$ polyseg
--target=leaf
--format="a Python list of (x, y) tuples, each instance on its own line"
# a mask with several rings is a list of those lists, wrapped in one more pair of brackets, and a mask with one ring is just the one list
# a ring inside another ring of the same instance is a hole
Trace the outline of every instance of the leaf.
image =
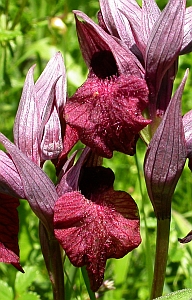
[(22, 35), (21, 31), (17, 30), (12, 31), (10, 30), (2, 30), (1, 28), (0, 37), (0, 42), (9, 41), (15, 39), (17, 37)]
[(185, 290), (181, 290), (167, 295), (160, 297), (154, 299), (160, 299), (158, 300), (162, 299), (162, 300), (164, 299), (169, 300), (167, 299), (174, 300), (191, 300), (192, 296), (192, 289), (183, 289)]
[(37, 275), (37, 268), (33, 266), (27, 266), (23, 269), (25, 270), (25, 274), (23, 274), (19, 272), (17, 272), (15, 282), (15, 289), (17, 294), (20, 295), (24, 293), (30, 286), (32, 282), (36, 279)]
[(13, 300), (13, 291), (11, 287), (9, 286), (8, 285), (6, 282), (0, 280), (0, 299), (3, 300)]
[(30, 293), (26, 293), (22, 295), (23, 296), (16, 298), (19, 300), (40, 300), (41, 299), (39, 295), (33, 292), (28, 292)]

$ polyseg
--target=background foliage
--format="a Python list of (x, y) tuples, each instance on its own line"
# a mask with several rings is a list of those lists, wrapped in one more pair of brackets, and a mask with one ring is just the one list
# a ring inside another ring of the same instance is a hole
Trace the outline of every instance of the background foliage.
[[(0, 0), (0, 131), (12, 140), (12, 128), (26, 73), (31, 65), (36, 64), (35, 73), (35, 79), (39, 76), (48, 61), (56, 51), (61, 51), (65, 60), (68, 78), (68, 94), (71, 95), (86, 78), (87, 70), (79, 49), (72, 10), (77, 9), (83, 11), (95, 20), (99, 5), (97, 0), (88, 1), (80, 0)], [(145, 147), (140, 140), (137, 147), (137, 157), (130, 157), (116, 152), (111, 160), (104, 160), (104, 164), (114, 170), (116, 177), (115, 188), (129, 192), (138, 204), (141, 218), (141, 231), (143, 242), (138, 248), (122, 259), (118, 260), (112, 259), (108, 262), (105, 277), (105, 282), (97, 296), (105, 300), (139, 299), (143, 300), (148, 299), (150, 286), (152, 278), (153, 259), (155, 247), (155, 234), (156, 222), (153, 211), (146, 192), (142, 170)], [(0, 264), (0, 300), (7, 300), (18, 299), (33, 300), (39, 299), (46, 300), (52, 300), (51, 288), (42, 256), (38, 236), (38, 220), (31, 211), (26, 201), (22, 200), (19, 208), (20, 224), (19, 239), (21, 262), (26, 274), (19, 273), (10, 265)], [(178, 237), (183, 237), (191, 230), (192, 216), (192, 177), (186, 165), (177, 187), (173, 199), (173, 206), (171, 230), (169, 256), (165, 289), (165, 293), (192, 286), (192, 244), (181, 245), (177, 242)], [(88, 296), (81, 271), (73, 267), (66, 257), (65, 264), (66, 299), (88, 299)], [(192, 108), (192, 72), (191, 70), (183, 96), (183, 113)], [(176, 88), (179, 84), (186, 68), (191, 68), (192, 59), (191, 54), (180, 58), (180, 67), (175, 83)], [(48, 162), (44, 169), (52, 177), (52, 166)], [(159, 7), (163, 8), (167, 1), (158, 0)], [(192, 1), (187, 1), (188, 5), (192, 5)]]

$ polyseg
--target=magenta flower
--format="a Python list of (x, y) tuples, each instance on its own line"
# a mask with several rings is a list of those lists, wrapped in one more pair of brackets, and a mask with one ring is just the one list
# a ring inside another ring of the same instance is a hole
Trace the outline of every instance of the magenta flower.
[(109, 35), (84, 14), (76, 11), (75, 14), (83, 19), (83, 23), (76, 18), (77, 30), (81, 51), (89, 69), (89, 74), (86, 81), (67, 102), (65, 108), (65, 116), (66, 122), (73, 130), (77, 132), (79, 139), (101, 156), (111, 158), (114, 150), (133, 155), (135, 152), (135, 146), (139, 132), (151, 122), (145, 119), (142, 115), (143, 110), (148, 106), (148, 90), (144, 78), (143, 80), (144, 73), (143, 69), (137, 58), (133, 55), (129, 49), (126, 50), (121, 46)]
[(104, 275), (105, 266), (107, 258), (121, 258), (140, 244), (141, 240), (139, 232), (139, 220), (137, 207), (134, 201), (128, 193), (113, 190), (114, 175), (112, 171), (101, 166), (91, 167), (82, 167), (87, 155), (86, 149), (78, 162), (78, 163), (67, 172), (62, 178), (57, 188), (57, 191), (60, 197), (56, 202), (54, 210), (54, 219), (55, 235), (61, 244), (70, 260), (74, 266), (79, 267), (86, 266), (90, 280), (92, 290), (96, 291), (102, 283)]

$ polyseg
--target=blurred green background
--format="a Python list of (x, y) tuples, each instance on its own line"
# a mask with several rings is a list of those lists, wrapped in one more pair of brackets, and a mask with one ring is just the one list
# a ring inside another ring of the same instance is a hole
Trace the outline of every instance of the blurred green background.
[[(72, 9), (81, 10), (95, 20), (99, 5), (98, 1), (74, 0), (70, 1), (62, 0), (0, 0), (0, 131), (12, 140), (12, 128), (26, 74), (31, 65), (36, 64), (35, 73), (36, 80), (48, 61), (56, 51), (61, 51), (64, 58), (67, 72), (68, 88), (68, 93), (70, 96), (85, 79), (88, 72), (80, 52), (75, 29), (75, 24)], [(105, 275), (105, 284), (96, 296), (106, 300), (134, 300), (138, 299), (145, 300), (149, 299), (149, 291), (152, 278), (152, 269), (154, 257), (156, 220), (146, 191), (143, 174), (143, 161), (146, 148), (140, 140), (137, 146), (137, 157), (130, 157), (116, 152), (111, 160), (104, 159), (104, 165), (114, 170), (116, 177), (115, 188), (129, 192), (136, 201), (140, 211), (141, 223), (142, 244), (135, 250), (122, 259), (118, 260), (112, 259), (108, 262)], [(46, 300), (52, 300), (51, 288), (42, 256), (38, 236), (38, 221), (27, 204), (23, 199), (19, 208), (20, 224), (20, 233), (19, 238), (21, 263), (26, 273), (21, 275), (10, 265), (0, 264), (0, 300), (7, 300), (18, 299), (33, 300), (39, 299)], [(165, 289), (165, 293), (184, 288), (192, 288), (192, 244), (180, 245), (176, 239), (185, 235), (191, 230), (192, 212), (192, 178), (190, 172), (186, 166), (177, 186), (173, 199), (173, 207), (170, 242), (170, 246)], [(73, 267), (66, 258), (65, 265), (66, 299), (80, 299), (85, 300), (89, 299), (80, 270)], [(184, 91), (182, 109), (184, 113), (192, 108), (192, 73), (191, 71)], [(191, 69), (192, 58), (190, 54), (180, 58), (180, 65), (178, 75), (175, 82), (175, 88), (179, 85), (186, 68)], [(52, 176), (52, 166), (48, 163), (45, 168), (50, 177)], [(158, 4), (162, 9), (168, 1), (159, 0)], [(187, 5), (192, 5), (192, 1), (188, 1)]]

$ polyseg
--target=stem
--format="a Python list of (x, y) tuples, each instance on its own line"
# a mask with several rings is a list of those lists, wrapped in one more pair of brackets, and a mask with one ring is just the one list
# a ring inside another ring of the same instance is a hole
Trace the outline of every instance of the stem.
[(55, 235), (50, 235), (48, 234), (46, 229), (42, 223), (40, 222), (39, 228), (39, 232), (42, 251), (44, 258), (46, 266), (52, 286), (53, 294), (53, 300), (65, 300), (64, 281), (63, 262), (60, 245), (54, 236)]
[(151, 298), (149, 299), (154, 299), (162, 295), (163, 290), (166, 271), (167, 260), (168, 256), (169, 239), (170, 229), (170, 219), (165, 219), (163, 220), (157, 220), (157, 228), (156, 245), (156, 249), (155, 262), (153, 280), (151, 294)]

